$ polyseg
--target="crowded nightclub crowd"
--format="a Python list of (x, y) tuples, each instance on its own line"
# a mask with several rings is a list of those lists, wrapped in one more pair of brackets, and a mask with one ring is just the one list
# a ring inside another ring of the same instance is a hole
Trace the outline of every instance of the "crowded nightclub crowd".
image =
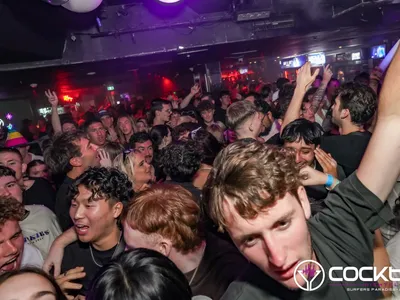
[[(196, 83), (185, 98), (152, 99), (150, 108), (138, 110), (134, 102), (116, 106), (109, 105), (80, 114), (58, 114), (59, 99), (55, 92), (47, 91), (46, 96), (53, 109), (48, 119), (43, 119), (38, 127), (26, 122), (24, 130), (4, 132), (0, 154), (0, 299), (76, 299), (101, 300), (156, 299), (160, 300), (217, 299), (379, 299), (398, 295), (396, 270), (400, 268), (400, 224), (398, 220), (400, 156), (400, 55), (398, 51), (387, 73), (376, 67), (371, 73), (360, 73), (352, 82), (342, 83), (335, 79), (329, 65), (320, 70), (312, 70), (309, 62), (299, 69), (296, 83), (280, 77), (274, 84), (261, 84), (233, 96), (231, 91), (221, 91), (218, 96), (203, 92)], [(340, 273), (347, 267), (364, 271), (358, 276)], [(327, 280), (331, 278), (347, 278), (348, 282)], [(314, 283), (319, 283), (316, 289), (305, 289)], [(326, 277), (318, 276), (325, 269)]]

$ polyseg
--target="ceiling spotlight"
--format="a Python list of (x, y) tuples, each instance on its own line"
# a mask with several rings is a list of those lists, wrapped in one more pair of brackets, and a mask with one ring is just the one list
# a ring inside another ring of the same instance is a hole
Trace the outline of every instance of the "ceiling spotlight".
[(178, 49), (181, 50), (185, 49), (185, 47), (183, 46), (179, 46)]
[(160, 2), (166, 4), (174, 4), (182, 1), (180, 0), (157, 0)]
[(96, 72), (88, 72), (87, 75), (90, 76), (96, 75)]

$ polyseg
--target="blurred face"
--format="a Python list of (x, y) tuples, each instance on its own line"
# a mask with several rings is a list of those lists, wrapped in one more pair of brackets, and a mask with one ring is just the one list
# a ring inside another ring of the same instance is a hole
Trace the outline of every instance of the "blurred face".
[(134, 165), (134, 169), (135, 183), (136, 183), (138, 188), (139, 188), (144, 184), (148, 183), (152, 178), (152, 166), (147, 162), (145, 157), (141, 154), (139, 153), (135, 153)]
[(148, 141), (141, 143), (136, 143), (135, 146), (135, 152), (138, 153), (142, 154), (142, 157), (143, 155), (145, 159), (148, 164), (151, 164), (153, 157), (154, 152), (153, 151), (153, 145), (151, 141), (149, 139)]
[(138, 122), (137, 124), (137, 128), (138, 132), (147, 132), (147, 128), (146, 124), (145, 124), (142, 122)]
[(105, 116), (101, 117), (101, 121), (103, 125), (106, 129), (110, 128), (114, 125), (113, 124), (114, 121), (112, 117), (108, 115), (103, 115)]
[[(224, 214), (227, 219), (227, 230), (235, 244), (244, 256), (264, 272), (274, 279), (290, 289), (299, 289), (294, 280), (294, 270), (300, 261), (313, 259), (313, 251), (311, 245), (311, 240), (306, 221), (310, 216), (310, 206), (304, 188), (300, 186), (299, 191), (300, 204), (296, 198), (291, 194), (287, 193), (284, 198), (277, 200), (267, 211), (261, 212), (253, 219), (244, 219), (237, 213), (235, 209), (229, 201), (225, 201), (224, 206)], [(305, 283), (300, 274), (297, 272), (296, 277), (299, 283)]]
[[(20, 269), (24, 247), (24, 240), (20, 226), (18, 221), (12, 220), (7, 220), (4, 224), (0, 229), (0, 274), (2, 273)], [(2, 294), (2, 299), (4, 299)]]
[(26, 169), (26, 164), (22, 163), (21, 159), (18, 154), (10, 152), (5, 152), (0, 154), (0, 165), (3, 166), (7, 167), (11, 169), (15, 172), (15, 174), (17, 181), (21, 180)]
[(180, 119), (180, 114), (178, 113), (174, 113), (171, 115), (170, 122), (170, 126), (173, 128), (177, 126), (178, 126)]
[(222, 106), (227, 107), (230, 105), (231, 101), (231, 99), (229, 95), (225, 95), (220, 99), (221, 101)]
[(161, 121), (165, 122), (169, 122), (170, 121), (170, 117), (172, 113), (171, 111), (172, 109), (170, 104), (163, 104), (162, 106), (162, 110), (158, 112), (158, 115)]
[[(28, 274), (23, 274), (12, 277), (0, 285), (0, 294), (3, 300), (23, 300), (28, 299), (51, 300), (57, 300), (56, 292), (52, 284), (47, 280), (41, 276), (31, 273), (26, 273)], [(22, 285), (24, 288), (20, 289)]]
[(327, 90), (329, 95), (331, 95), (335, 94), (335, 92), (339, 89), (340, 85), (339, 81), (331, 81), (328, 86)]
[(50, 177), (49, 170), (47, 166), (48, 165), (42, 164), (32, 167), (29, 171), (29, 177), (36, 178), (42, 178), (49, 179)]
[(80, 151), (82, 155), (81, 157), (81, 161), (83, 169), (87, 169), (90, 167), (96, 167), (100, 166), (100, 161), (99, 156), (97, 152), (97, 146), (90, 143), (88, 139), (84, 138), (81, 138), (79, 142)]
[(65, 133), (73, 133), (77, 131), (77, 129), (75, 125), (76, 124), (70, 123), (64, 123), (62, 126), (62, 132)]
[(285, 142), (284, 146), (285, 148), (289, 148), (294, 150), (296, 154), (296, 163), (304, 165), (313, 166), (315, 161), (315, 145), (307, 145), (302, 138), (300, 141), (296, 142), (288, 143), (290, 142)]
[(98, 122), (99, 123), (94, 123), (89, 126), (88, 131), (88, 137), (91, 143), (100, 147), (103, 146), (106, 142), (106, 130), (103, 125), (102, 123)]
[(125, 136), (132, 135), (133, 133), (133, 128), (131, 123), (129, 119), (125, 117), (122, 117), (118, 119), (118, 126), (121, 131)]
[(14, 177), (10, 176), (2, 176), (4, 177), (0, 177), (0, 196), (11, 197), (17, 200), (18, 202), (22, 203), (23, 201), (23, 193), (22, 189)]
[(121, 212), (116, 209), (117, 204), (113, 205), (110, 201), (96, 195), (93, 195), (92, 191), (81, 184), (78, 188), (78, 195), (71, 201), (70, 212), (70, 216), (74, 224), (74, 227), (80, 241), (87, 243), (101, 243), (101, 241), (109, 237), (117, 225), (116, 220)]
[(305, 119), (312, 122), (315, 122), (315, 116), (311, 102), (305, 102), (304, 104), (303, 102), (302, 114)]
[(201, 112), (201, 117), (203, 118), (204, 122), (208, 123), (212, 123), (214, 120), (214, 110), (206, 110)]

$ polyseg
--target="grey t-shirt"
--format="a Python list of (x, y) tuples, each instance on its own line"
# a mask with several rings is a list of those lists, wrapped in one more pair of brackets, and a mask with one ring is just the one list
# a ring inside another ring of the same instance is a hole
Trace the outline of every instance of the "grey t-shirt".
[[(290, 290), (266, 275), (261, 270), (254, 266), (239, 280), (232, 283), (222, 298), (224, 300), (242, 300), (313, 299), (329, 299), (333, 300), (356, 299), (368, 300), (382, 298), (382, 293), (378, 291), (348, 291), (349, 286), (339, 285), (333, 285), (329, 281), (327, 272), (331, 266), (352, 266), (359, 268), (366, 266), (373, 266), (373, 245), (374, 231), (393, 217), (388, 206), (383, 204), (381, 200), (368, 190), (359, 180), (354, 173), (329, 193), (325, 201), (327, 207), (308, 221), (312, 242), (312, 246), (316, 254), (318, 261), (322, 266), (326, 273), (325, 281), (320, 288), (312, 292), (308, 292), (300, 290)], [(361, 281), (351, 282), (351, 284), (363, 287)], [(364, 272), (364, 277), (371, 277), (372, 273)]]

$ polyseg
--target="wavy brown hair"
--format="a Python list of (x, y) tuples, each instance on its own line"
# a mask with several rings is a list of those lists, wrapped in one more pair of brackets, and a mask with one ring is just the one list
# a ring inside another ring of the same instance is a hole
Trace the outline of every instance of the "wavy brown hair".
[(22, 221), (25, 214), (25, 210), (23, 205), (15, 199), (14, 198), (1, 196), (0, 199), (0, 226), (2, 226), (8, 221)]
[(242, 141), (238, 141), (230, 145), (219, 154), (214, 162), (214, 166), (203, 189), (203, 197), (208, 214), (218, 226), (221, 231), (226, 227), (226, 221), (223, 205), (225, 201), (230, 201), (238, 214), (245, 219), (254, 219), (258, 214), (274, 204), (277, 200), (282, 198), (288, 193), (292, 194), (299, 201), (297, 191), (300, 185), (300, 179), (299, 167), (296, 163), (292, 152), (282, 149), (255, 142), (250, 143)]
[(177, 185), (171, 185), (163, 184), (153, 186), (149, 189), (141, 193), (131, 201), (125, 212), (123, 219), (130, 227), (148, 235), (154, 234), (158, 234), (171, 240), (173, 247), (183, 254), (193, 251), (200, 246), (204, 238), (202, 227), (200, 220), (201, 216), (200, 208), (189, 191)]

